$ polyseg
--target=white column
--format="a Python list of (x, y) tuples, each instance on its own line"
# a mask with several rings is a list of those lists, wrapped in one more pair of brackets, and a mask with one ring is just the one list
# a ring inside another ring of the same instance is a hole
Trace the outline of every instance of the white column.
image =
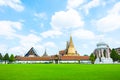
[(98, 51), (98, 57), (102, 57), (100, 55), (100, 48)]
[(110, 55), (109, 48), (108, 46), (107, 51), (108, 58), (110, 58)]
[(99, 50), (97, 50), (97, 54), (96, 55), (98, 59), (99, 57)]
[(108, 58), (108, 50), (106, 48), (106, 52), (105, 55), (106, 53), (106, 58)]
[(102, 57), (104, 57), (103, 50), (104, 49), (101, 49), (101, 53)]

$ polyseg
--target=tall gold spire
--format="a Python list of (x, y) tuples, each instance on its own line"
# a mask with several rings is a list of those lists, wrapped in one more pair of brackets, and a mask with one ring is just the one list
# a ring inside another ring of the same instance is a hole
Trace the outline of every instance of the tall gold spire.
[(69, 44), (68, 51), (67, 55), (71, 56), (76, 55), (76, 53), (72, 39), (72, 36), (70, 36), (70, 40)]
[(70, 38), (69, 47), (70, 47), (74, 48), (73, 39), (72, 41), (72, 36), (70, 36)]

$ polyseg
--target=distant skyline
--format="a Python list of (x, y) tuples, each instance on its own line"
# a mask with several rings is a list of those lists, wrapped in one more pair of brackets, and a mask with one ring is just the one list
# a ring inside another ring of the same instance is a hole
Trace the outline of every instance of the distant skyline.
[(0, 53), (4, 54), (6, 53), (18, 55), (22, 55), (26, 54), (31, 47), (34, 47), (37, 52), (38, 55), (43, 55), (46, 48), (48, 56), (49, 55), (58, 54), (60, 50), (62, 50), (66, 48), (66, 41), (69, 41), (70, 35), (72, 35), (73, 40), (75, 48), (81, 56), (85, 54), (90, 55), (96, 47), (96, 44), (101, 41), (107, 43), (110, 47), (111, 48), (115, 48), (120, 47), (120, 36), (119, 38), (120, 30), (120, 1), (118, 0), (0, 0)]

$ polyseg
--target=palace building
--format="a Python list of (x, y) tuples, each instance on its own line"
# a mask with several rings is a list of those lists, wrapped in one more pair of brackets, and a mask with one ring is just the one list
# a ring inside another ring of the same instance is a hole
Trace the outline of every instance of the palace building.
[(90, 63), (89, 56), (80, 56), (75, 49), (74, 44), (72, 38), (72, 36), (70, 36), (70, 40), (68, 41), (67, 42), (66, 49), (59, 51), (59, 54), (53, 55), (51, 55), (51, 56), (47, 54), (46, 49), (45, 51), (43, 55), (44, 56), (39, 56), (33, 47), (26, 53), (24, 57), (20, 56), (16, 56), (16, 63), (57, 63), (55, 64), (62, 63)]
[(120, 55), (120, 47), (114, 49), (117, 51), (118, 55)]

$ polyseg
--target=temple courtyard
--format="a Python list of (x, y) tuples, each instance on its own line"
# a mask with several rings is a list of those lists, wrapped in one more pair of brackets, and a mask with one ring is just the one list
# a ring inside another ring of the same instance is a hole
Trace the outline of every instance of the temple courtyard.
[(95, 65), (89, 64), (3, 64), (5, 65), (1, 64), (0, 65), (0, 80), (119, 80), (120, 78), (120, 74), (119, 76), (120, 70), (120, 65), (118, 64), (93, 64)]

